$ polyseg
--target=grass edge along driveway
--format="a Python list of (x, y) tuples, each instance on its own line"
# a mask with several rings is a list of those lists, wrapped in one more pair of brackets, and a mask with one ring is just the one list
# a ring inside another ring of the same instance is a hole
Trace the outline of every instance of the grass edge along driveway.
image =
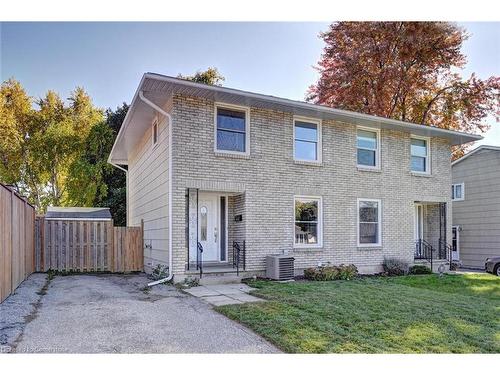
[(249, 282), (250, 286), (257, 288), (252, 294), (264, 298), (268, 302), (221, 306), (218, 311), (250, 328), (285, 351), (294, 353), (500, 353), (500, 278), (486, 274), (438, 275), (391, 277), (366, 277), (348, 281), (282, 283), (258, 280)]

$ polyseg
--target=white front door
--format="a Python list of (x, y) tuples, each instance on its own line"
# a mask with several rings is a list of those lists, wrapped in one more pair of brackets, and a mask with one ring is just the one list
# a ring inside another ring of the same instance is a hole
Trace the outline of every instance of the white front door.
[(452, 260), (459, 260), (459, 234), (458, 227), (454, 226), (452, 228)]
[(203, 247), (203, 253), (202, 258), (204, 262), (209, 261), (219, 261), (219, 242), (218, 219), (218, 204), (219, 198), (218, 194), (201, 192), (200, 191), (198, 199), (198, 240)]

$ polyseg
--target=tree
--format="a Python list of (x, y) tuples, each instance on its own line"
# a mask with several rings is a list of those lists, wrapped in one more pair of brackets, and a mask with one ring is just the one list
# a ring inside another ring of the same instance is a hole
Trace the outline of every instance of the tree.
[[(48, 205), (65, 205), (69, 203), (67, 186), (70, 170), (85, 148), (85, 142), (95, 125), (103, 120), (103, 112), (94, 106), (89, 96), (81, 87), (72, 92), (67, 106), (56, 92), (50, 91), (35, 103), (26, 93), (19, 82), (12, 79), (3, 83), (0, 89), (0, 180), (15, 185), (21, 194), (26, 195), (30, 202), (34, 204), (38, 212), (44, 212)], [(34, 103), (39, 108), (33, 108)]]
[(0, 87), (0, 171), (1, 181), (6, 183), (15, 185), (19, 190), (19, 181), (21, 181), (22, 167), (27, 152), (26, 148), (27, 136), (30, 132), (32, 108), (32, 101), (19, 82), (11, 79), (2, 83)]
[[(332, 24), (327, 32), (320, 34), (326, 44), (318, 67), (320, 77), (317, 83), (310, 87), (307, 99), (319, 104), (426, 125), (432, 125), (447, 129), (469, 132), (485, 132), (489, 127), (484, 121), (489, 114), (498, 120), (500, 116), (500, 77), (491, 77), (485, 80), (480, 79), (474, 74), (464, 80), (457, 71), (466, 64), (466, 58), (461, 51), (462, 44), (468, 37), (465, 30), (452, 23), (442, 22), (340, 22)], [(464, 147), (454, 149), (454, 157), (462, 156)]]
[(126, 180), (124, 172), (110, 165), (107, 160), (115, 139), (128, 110), (129, 106), (125, 103), (114, 111), (109, 108), (106, 112), (106, 120), (99, 123), (92, 128), (85, 141), (84, 149), (79, 158), (75, 160), (70, 169), (68, 184), (68, 198), (72, 205), (80, 206), (109, 207), (116, 225), (121, 226), (126, 225)]
[(225, 82), (225, 77), (221, 75), (215, 67), (210, 67), (205, 71), (197, 71), (194, 75), (190, 76), (182, 76), (180, 73), (177, 77), (195, 82), (202, 83), (210, 85), (222, 86), (222, 82)]

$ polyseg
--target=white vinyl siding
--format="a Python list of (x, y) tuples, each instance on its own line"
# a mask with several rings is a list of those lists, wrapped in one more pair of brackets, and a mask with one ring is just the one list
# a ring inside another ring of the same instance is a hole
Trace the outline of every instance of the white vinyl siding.
[(137, 146), (133, 150), (129, 159), (128, 178), (128, 196), (129, 226), (140, 226), (144, 219), (144, 261), (145, 269), (148, 273), (158, 264), (168, 264), (168, 168), (168, 121), (160, 118), (157, 123), (157, 143), (151, 147), (154, 126), (150, 127)]

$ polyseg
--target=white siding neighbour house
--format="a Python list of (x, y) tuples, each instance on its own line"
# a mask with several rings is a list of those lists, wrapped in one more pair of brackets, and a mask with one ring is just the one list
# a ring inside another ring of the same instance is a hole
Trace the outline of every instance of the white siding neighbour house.
[[(149, 73), (143, 78), (110, 156), (110, 163), (128, 166), (128, 215), (131, 226), (144, 219), (146, 247), (144, 264), (150, 268), (159, 263), (168, 264), (168, 253), (172, 252), (171, 269), (176, 280), (197, 272), (200, 260), (199, 243), (203, 249), (202, 259), (205, 273), (231, 272), (236, 265), (250, 275), (264, 273), (266, 255), (288, 252), (294, 255), (297, 272), (320, 263), (355, 264), (362, 273), (380, 272), (384, 257), (395, 257), (408, 262), (429, 261), (429, 253), (436, 263), (447, 260), (446, 250), (451, 244), (451, 146), (476, 140), (481, 137), (426, 126), (418, 125), (225, 88), (205, 85)], [(155, 146), (151, 140), (154, 120), (158, 118), (158, 141)], [(169, 114), (172, 124), (157, 109), (141, 99), (141, 95)]]

